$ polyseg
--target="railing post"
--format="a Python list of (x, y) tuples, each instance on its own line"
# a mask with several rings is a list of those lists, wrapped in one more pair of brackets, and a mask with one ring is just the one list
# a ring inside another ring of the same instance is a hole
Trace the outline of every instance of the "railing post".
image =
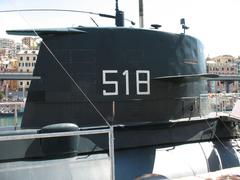
[(14, 107), (14, 123), (15, 131), (17, 128), (17, 116), (18, 118), (17, 111), (17, 104), (15, 104)]
[(110, 127), (109, 136), (109, 154), (111, 162), (111, 180), (115, 180), (115, 162), (114, 147), (114, 130), (113, 126)]
[(218, 111), (217, 113), (218, 109), (218, 95), (219, 94), (215, 93), (216, 100), (216, 104), (215, 109), (216, 107), (215, 111), (216, 109), (216, 117), (218, 115)]

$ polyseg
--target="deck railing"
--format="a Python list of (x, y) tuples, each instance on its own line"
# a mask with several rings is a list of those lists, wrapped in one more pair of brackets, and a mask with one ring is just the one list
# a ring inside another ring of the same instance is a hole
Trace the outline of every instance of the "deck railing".
[(238, 100), (240, 99), (240, 93), (211, 93), (207, 94), (201, 94), (200, 97), (200, 103), (199, 101), (200, 107), (200, 115), (202, 116), (207, 115), (211, 113), (215, 112), (216, 114), (217, 115), (223, 112), (230, 115), (230, 114), (233, 109), (233, 108), (237, 101)]
[(36, 134), (16, 135), (12, 135), (0, 136), (0, 142), (3, 141), (14, 141), (19, 140), (36, 139), (51, 138), (58, 137), (77, 136), (91, 135), (102, 134), (108, 134), (108, 135), (109, 155), (111, 167), (110, 176), (111, 180), (115, 180), (115, 167), (114, 148), (114, 131), (112, 126), (108, 128), (95, 129), (93, 130), (83, 130), (67, 132), (46, 133), (40, 134)]

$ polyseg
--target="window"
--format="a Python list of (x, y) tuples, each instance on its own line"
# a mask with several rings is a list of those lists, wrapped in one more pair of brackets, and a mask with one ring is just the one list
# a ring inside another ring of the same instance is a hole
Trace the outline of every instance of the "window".
[(29, 60), (29, 57), (27, 55), (26, 60)]
[(24, 67), (24, 63), (22, 63), (22, 67)]
[(27, 72), (29, 72), (29, 69), (27, 69)]
[(19, 67), (21, 67), (21, 63), (19, 63)]
[(33, 58), (34, 62), (36, 59), (35, 55)]
[(29, 83), (31, 82), (27, 81), (27, 85), (31, 84)]
[(23, 84), (23, 82), (21, 80), (20, 83), (21, 87)]
[(20, 61), (24, 60), (23, 59), (22, 55), (21, 57), (20, 55)]
[(28, 67), (28, 63), (25, 63), (25, 67)]

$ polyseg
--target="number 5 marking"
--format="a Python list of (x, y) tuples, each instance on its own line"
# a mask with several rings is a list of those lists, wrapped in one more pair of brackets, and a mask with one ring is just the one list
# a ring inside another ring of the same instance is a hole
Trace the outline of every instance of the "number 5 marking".
[(105, 96), (118, 95), (118, 82), (116, 81), (107, 81), (106, 76), (108, 74), (112, 74), (114, 73), (115, 74), (119, 72), (116, 70), (103, 70), (102, 74), (103, 76), (103, 85), (113, 85), (114, 87), (114, 91), (112, 92), (108, 92), (105, 90), (103, 90), (103, 95)]

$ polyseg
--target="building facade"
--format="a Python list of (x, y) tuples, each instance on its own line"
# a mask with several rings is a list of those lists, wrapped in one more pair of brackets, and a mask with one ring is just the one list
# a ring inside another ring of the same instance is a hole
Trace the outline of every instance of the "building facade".
[(37, 49), (38, 47), (37, 40), (36, 42), (37, 38), (29, 37), (24, 37), (22, 40), (22, 44), (25, 45), (30, 49)]
[[(37, 60), (38, 50), (22, 50), (17, 53), (18, 67), (18, 72), (33, 73), (34, 68)], [(31, 81), (29, 80), (27, 81), (18, 81), (18, 87), (19, 91), (27, 91), (30, 85)]]
[(12, 58), (15, 57), (15, 44), (14, 40), (9, 39), (5, 38), (0, 38), (0, 55), (8, 58)]
[(3, 49), (13, 49), (15, 45), (15, 44), (14, 40), (9, 39), (5, 38), (0, 38), (0, 48)]
[[(239, 71), (239, 67), (237, 62), (237, 58), (234, 57), (230, 55), (224, 55), (222, 56), (218, 56), (213, 58), (209, 58), (209, 56), (206, 61), (207, 67), (207, 72), (211, 74), (223, 75), (227, 76), (228, 75), (238, 75)], [(210, 81), (208, 84), (209, 92), (212, 93), (218, 93), (222, 92), (225, 93), (229, 93), (238, 92), (239, 90), (238, 82), (236, 81)]]

